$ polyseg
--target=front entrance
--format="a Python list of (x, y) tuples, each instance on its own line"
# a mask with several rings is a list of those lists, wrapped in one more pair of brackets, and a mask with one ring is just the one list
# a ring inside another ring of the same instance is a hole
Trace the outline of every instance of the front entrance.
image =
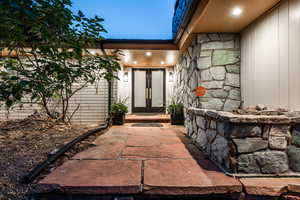
[(165, 69), (133, 69), (132, 80), (132, 111), (135, 113), (152, 113), (165, 112), (165, 74)]

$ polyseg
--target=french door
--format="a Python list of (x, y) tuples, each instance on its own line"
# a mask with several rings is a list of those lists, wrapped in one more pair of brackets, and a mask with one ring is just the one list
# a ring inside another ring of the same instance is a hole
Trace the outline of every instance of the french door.
[(165, 69), (133, 69), (132, 80), (132, 111), (136, 113), (142, 113), (161, 112), (165, 112)]

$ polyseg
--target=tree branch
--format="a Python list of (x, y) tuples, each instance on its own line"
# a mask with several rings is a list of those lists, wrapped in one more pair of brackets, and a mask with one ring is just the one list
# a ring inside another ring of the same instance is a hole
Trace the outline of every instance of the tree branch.
[(68, 116), (68, 122), (70, 122), (74, 115), (79, 109), (80, 108), (80, 104), (77, 104), (77, 107), (75, 108), (70, 116), (69, 118)]

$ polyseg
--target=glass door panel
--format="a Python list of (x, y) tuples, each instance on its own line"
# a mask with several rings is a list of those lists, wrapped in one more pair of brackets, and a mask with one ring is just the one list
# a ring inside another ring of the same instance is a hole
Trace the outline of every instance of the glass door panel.
[(145, 96), (146, 90), (146, 70), (135, 70), (134, 73), (134, 107), (146, 107), (146, 94)]
[(156, 71), (152, 71), (151, 80), (152, 85), (151, 86), (151, 97), (152, 107), (164, 107), (164, 71), (160, 70), (154, 70)]

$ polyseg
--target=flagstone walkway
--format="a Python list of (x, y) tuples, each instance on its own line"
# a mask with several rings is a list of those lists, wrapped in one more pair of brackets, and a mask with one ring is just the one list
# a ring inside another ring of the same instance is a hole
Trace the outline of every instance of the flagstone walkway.
[[(66, 162), (41, 181), (38, 186), (39, 193), (46, 193), (57, 192), (70, 195), (82, 194), (95, 195), (133, 195), (137, 194), (150, 195), (199, 195), (228, 194), (241, 193), (243, 189), (241, 182), (224, 174), (217, 169), (211, 162), (206, 159), (184, 134), (182, 127), (163, 124), (163, 127), (132, 127), (130, 123), (123, 126), (114, 126), (106, 133), (98, 138), (95, 142), (95, 146), (74, 156), (71, 160)], [(254, 193), (259, 193), (259, 189), (256, 188), (255, 179), (250, 181), (244, 180), (245, 184), (249, 184), (249, 191)], [(275, 190), (281, 191), (285, 183), (280, 184), (276, 183)], [(270, 187), (273, 185), (268, 183)]]

